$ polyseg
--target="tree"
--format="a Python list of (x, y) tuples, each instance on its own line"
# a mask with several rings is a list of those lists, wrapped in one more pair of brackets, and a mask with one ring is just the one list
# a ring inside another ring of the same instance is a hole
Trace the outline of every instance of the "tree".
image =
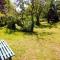
[(31, 27), (31, 32), (33, 32), (34, 24), (34, 0), (32, 0), (31, 3), (31, 9), (32, 7), (31, 12), (31, 18), (32, 22)]
[[(34, 0), (31, 1), (31, 4), (29, 3), (29, 0), (28, 1), (24, 1), (24, 0), (18, 0), (20, 2), (16, 5), (20, 7), (21, 11), (20, 11), (21, 13), (20, 13), (20, 16), (21, 18), (20, 18), (20, 24), (19, 25), (21, 25), (22, 28), (23, 28), (23, 31), (33, 32), (33, 28), (34, 28), (34, 16), (33, 16), (34, 14), (33, 13), (34, 6), (33, 7), (34, 3), (33, 2)], [(31, 11), (29, 12), (31, 14), (27, 16), (30, 16), (31, 17), (31, 20), (29, 21), (29, 19), (26, 17), (26, 15), (28, 12), (26, 14), (25, 11), (26, 11), (26, 7), (24, 7), (24, 4), (26, 4), (26, 5), (31, 5)], [(30, 22), (30, 24), (28, 24)], [(26, 24), (28, 24), (27, 26)], [(27, 19), (26, 19), (27, 18)], [(27, 22), (27, 23), (26, 22)], [(25, 23), (26, 23), (26, 24)]]
[(5, 0), (0, 0), (0, 11), (3, 13), (5, 13)]
[(51, 23), (55, 23), (59, 21), (59, 19), (57, 13), (57, 7), (54, 3), (54, 0), (51, 0), (50, 8), (48, 12), (48, 23), (53, 22)]
[(0, 27), (4, 26), (5, 25), (7, 24), (5, 22), (6, 18), (5, 20), (6, 11), (5, 4), (6, 4), (5, 0), (0, 0), (0, 11), (3, 15), (4, 16), (0, 16)]
[[(46, 0), (46, 3), (43, 9), (42, 14), (43, 12), (43, 17), (46, 18), (47, 18), (48, 12), (50, 8), (51, 2), (51, 0)], [(52, 0), (52, 1), (53, 1), (54, 0)]]
[(42, 11), (43, 7), (42, 8), (41, 1), (39, 0), (35, 0), (34, 5), (34, 10), (35, 14), (34, 12), (36, 19), (36, 25), (39, 26), (40, 24), (40, 15)]

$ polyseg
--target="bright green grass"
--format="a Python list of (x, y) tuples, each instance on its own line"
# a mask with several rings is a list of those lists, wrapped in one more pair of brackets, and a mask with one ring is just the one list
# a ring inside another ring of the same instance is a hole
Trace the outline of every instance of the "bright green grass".
[(60, 24), (59, 23), (55, 25), (52, 27), (50, 25), (43, 23), (42, 22), (43, 25), (39, 27), (41, 28), (34, 28), (34, 33), (30, 34), (32, 33), (19, 32), (15, 32), (10, 34), (8, 32), (7, 34), (5, 27), (4, 29), (0, 29), (0, 39), (2, 39), (6, 40), (15, 53), (15, 57), (14, 55), (13, 60), (60, 60)]

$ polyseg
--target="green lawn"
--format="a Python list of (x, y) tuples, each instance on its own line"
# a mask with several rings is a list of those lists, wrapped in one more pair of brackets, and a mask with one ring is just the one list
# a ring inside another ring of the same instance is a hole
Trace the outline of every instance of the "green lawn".
[(5, 27), (4, 29), (0, 28), (0, 39), (2, 39), (6, 40), (15, 53), (15, 57), (14, 55), (13, 60), (60, 60), (60, 23), (57, 24), (52, 27), (51, 26), (47, 24), (47, 26), (45, 23), (41, 23), (43, 24), (39, 27), (41, 28), (34, 28), (34, 33), (28, 33), (22, 32), (18, 32), (10, 33), (12, 34), (7, 33)]

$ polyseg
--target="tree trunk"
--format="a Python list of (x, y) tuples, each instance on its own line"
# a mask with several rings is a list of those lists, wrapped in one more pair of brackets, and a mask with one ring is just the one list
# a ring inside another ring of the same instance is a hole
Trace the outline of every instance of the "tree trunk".
[(34, 4), (34, 0), (32, 0), (32, 6), (31, 17), (32, 22), (31, 27), (31, 32), (33, 32), (34, 24), (34, 15), (33, 17), (34, 13), (33, 15)]
[(39, 26), (40, 26), (39, 15), (37, 13), (36, 20), (36, 25)]
[(34, 21), (33, 14), (32, 12), (31, 17), (32, 22), (31, 27), (31, 32), (33, 32), (34, 25)]

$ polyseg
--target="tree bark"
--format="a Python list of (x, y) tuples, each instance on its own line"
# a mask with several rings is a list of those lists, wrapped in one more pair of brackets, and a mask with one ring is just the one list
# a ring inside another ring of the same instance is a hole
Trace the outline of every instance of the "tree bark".
[(34, 0), (32, 0), (32, 6), (31, 17), (32, 22), (31, 27), (31, 32), (33, 32), (34, 24), (34, 15), (33, 17), (34, 13), (33, 15), (34, 4)]
[(36, 20), (36, 25), (39, 26), (40, 26), (39, 15), (37, 13)]

